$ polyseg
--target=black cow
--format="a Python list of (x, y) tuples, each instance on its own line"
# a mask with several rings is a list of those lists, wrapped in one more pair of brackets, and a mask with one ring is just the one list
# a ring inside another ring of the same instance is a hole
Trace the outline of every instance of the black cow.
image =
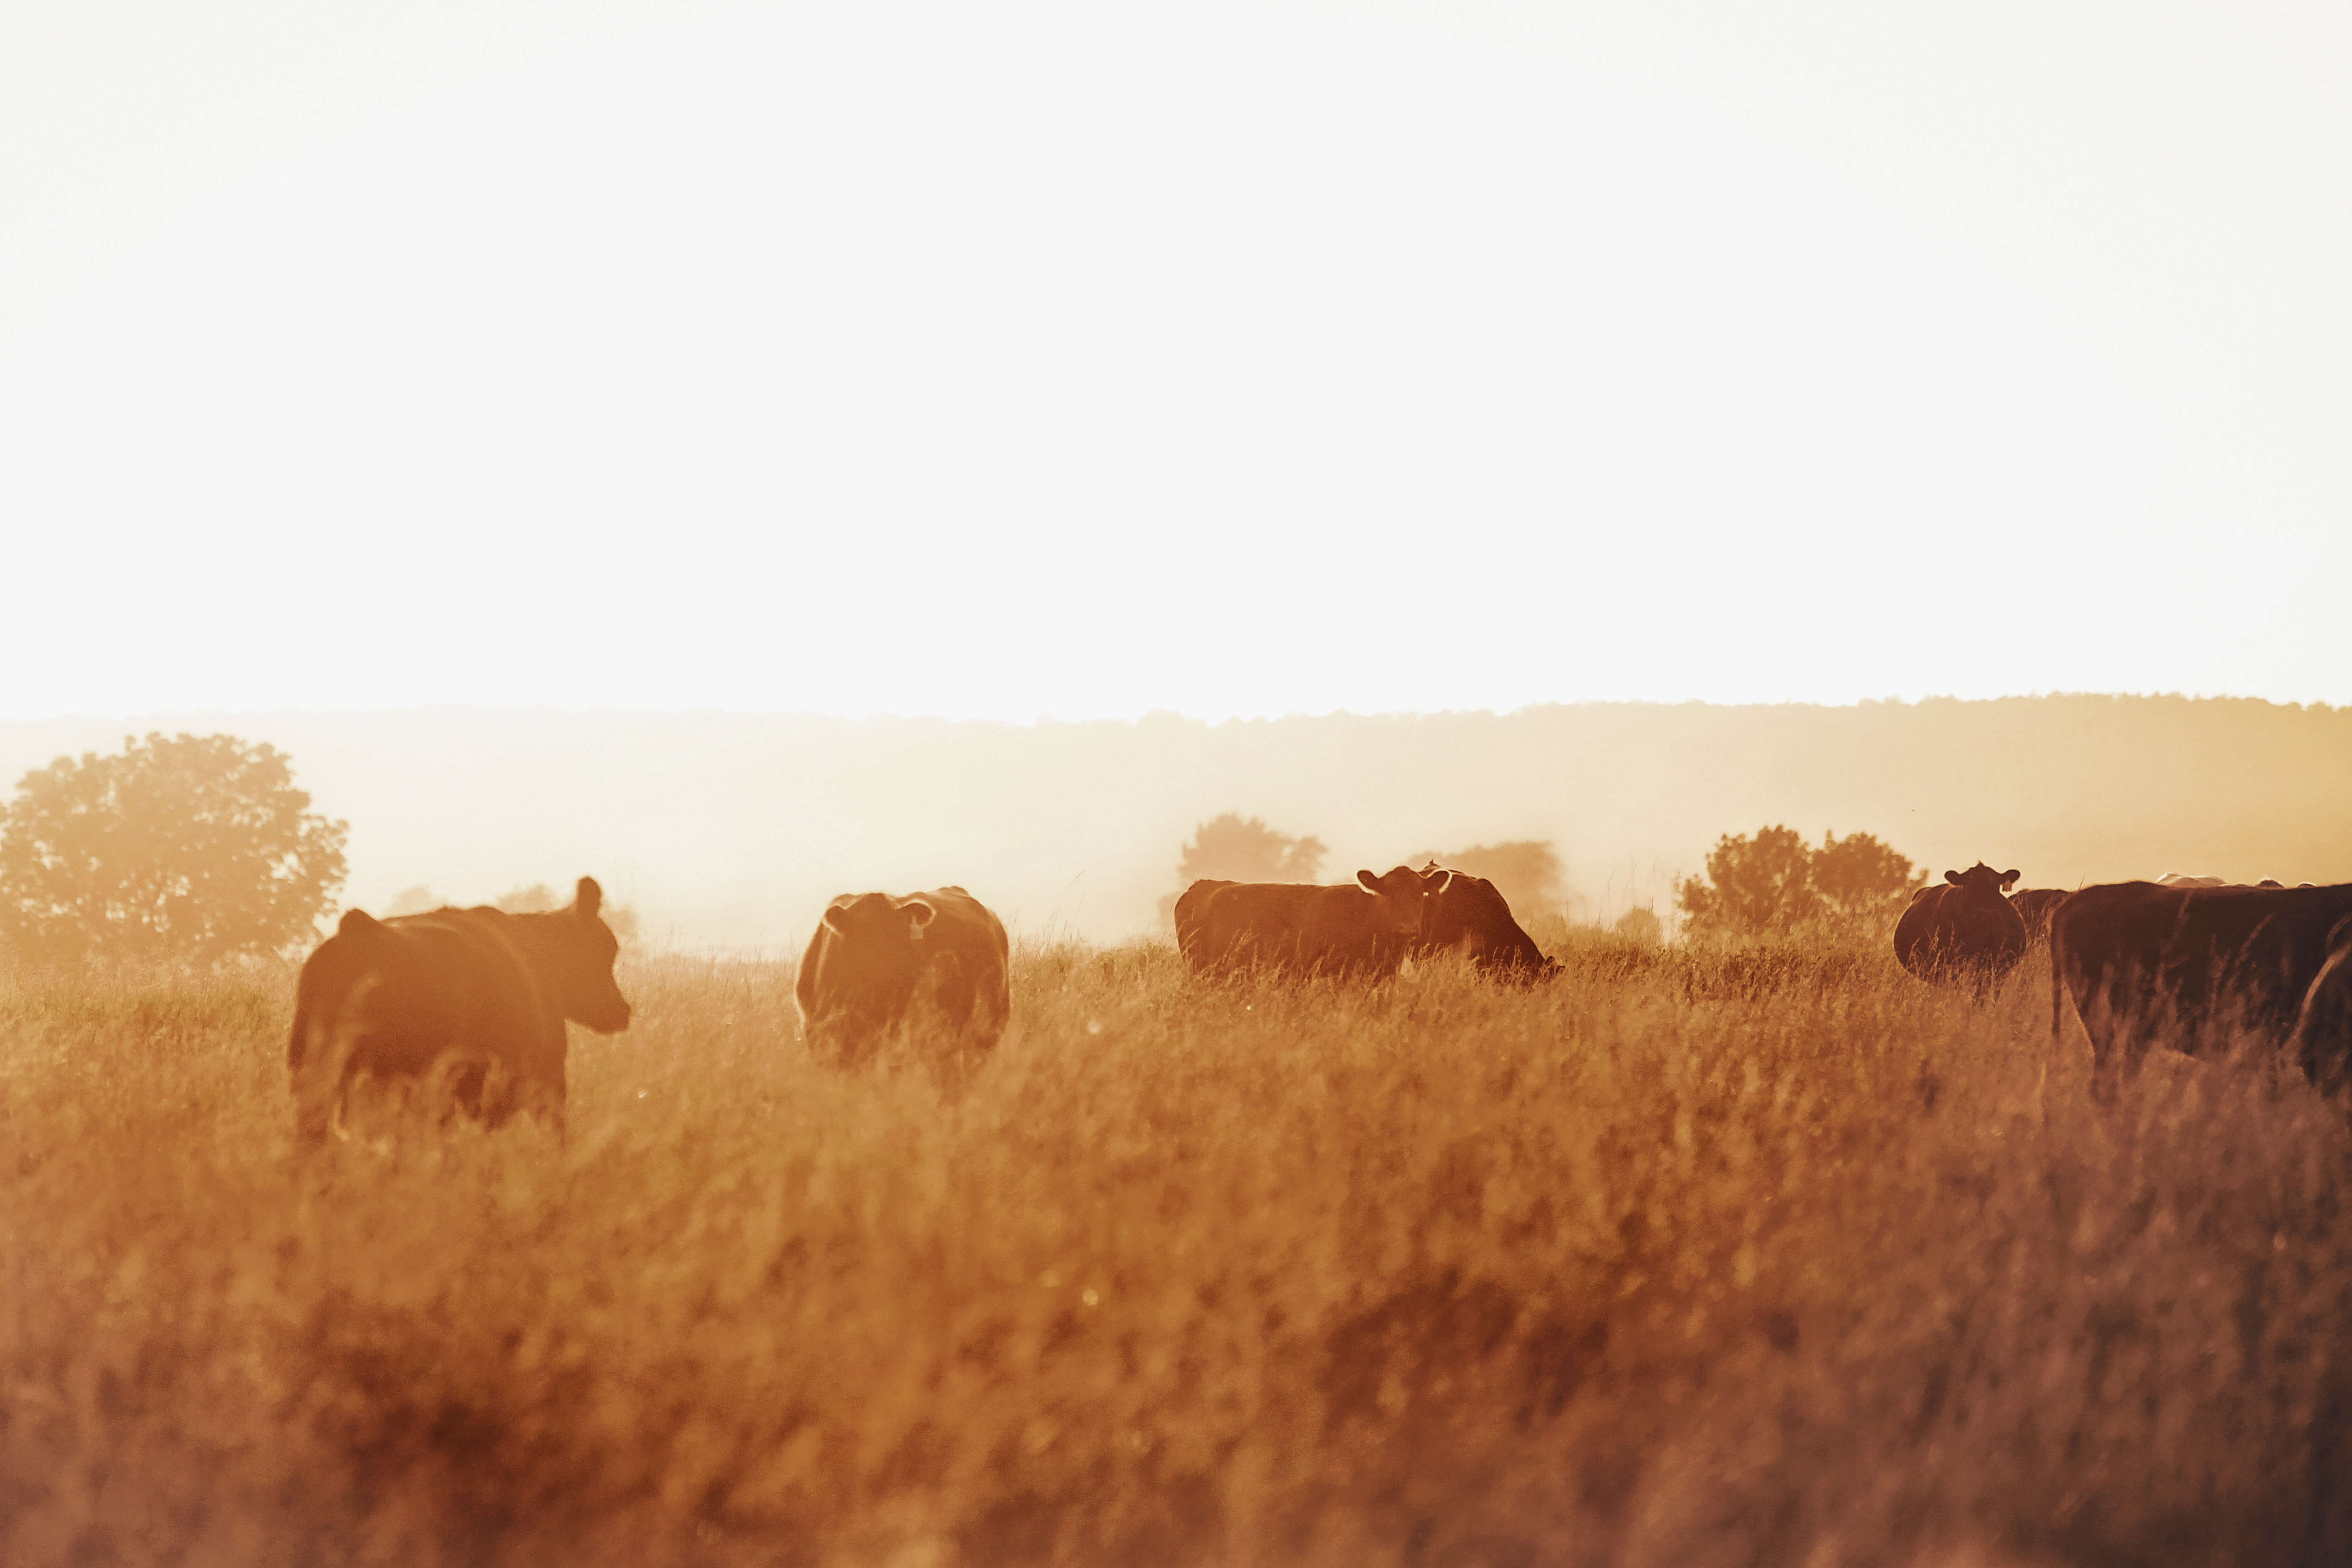
[(1417, 872), (1401, 865), (1383, 875), (1360, 869), (1357, 884), (1322, 885), (1197, 881), (1180, 898), (1177, 908), (1178, 942), (1189, 968), (1197, 973), (1219, 973), (1255, 963), (1286, 973), (1392, 973), (1420, 939), (1427, 897), (1444, 882), (1444, 874)]
[(987, 1050), (998, 1043), (1010, 1020), (1009, 941), (996, 915), (961, 887), (949, 886), (899, 899), (882, 892), (837, 896), (828, 906), (804, 952), (794, 984), (804, 1037), (819, 1053), (845, 1064), (863, 1059), (887, 1032), (919, 1008), (932, 1010), (956, 1043)]
[[(2296, 1043), (2304, 1071), (2325, 1088), (2341, 1081), (2345, 1053), (2340, 1034), (2331, 1023), (2337, 978), (2320, 984), (2331, 962), (2331, 935), (2352, 911), (2352, 885), (2292, 889), (2176, 887), (2135, 881), (2081, 889), (2062, 906), (2053, 921), (2053, 1047), (2070, 997), (2091, 1041), (2096, 1093), (2109, 1094), (2116, 1071), (2160, 1042), (2191, 1055), (2210, 1054), (2242, 1039), (2272, 1044)], [(2297, 1027), (2307, 1012), (2314, 1016), (2307, 1032)]]
[(612, 976), (618, 942), (600, 915), (603, 893), (593, 879), (583, 877), (571, 907), (545, 913), (509, 914), (493, 908), (448, 909), (379, 921), (356, 908), (343, 915), (337, 931), (310, 955), (300, 971), (288, 1057), (300, 1142), (314, 1146), (341, 1124), (353, 1089), (370, 1079), (391, 1088), (440, 1089), (456, 1107), (496, 1128), (524, 1109), (562, 1127), (566, 1092), (567, 1017), (606, 1035), (626, 1029), (632, 1012)]
[(2347, 1087), (2347, 1073), (2352, 1073), (2352, 916), (2347, 916), (2331, 928), (2326, 954), (2319, 973), (2306, 991), (2292, 1039), (2293, 1054), (2306, 1075), (2327, 1093)]
[(1997, 872), (1980, 861), (1965, 872), (1947, 870), (1944, 884), (1920, 889), (1898, 921), (1893, 939), (1896, 956), (1907, 970), (1936, 984), (1969, 984), (1980, 996), (2024, 955), (2026, 936), (2022, 920), (2002, 895), (2021, 875), (2017, 869)]
[[(1549, 978), (1559, 973), (1561, 965), (1546, 956), (1515, 919), (1505, 898), (1490, 880), (1456, 870), (1444, 872), (1444, 880), (1431, 896), (1423, 914), (1422, 934), (1415, 951), (1422, 953), (1458, 952), (1470, 957), (1480, 974), (1528, 980)], [(1426, 870), (1437, 870), (1433, 861)]]

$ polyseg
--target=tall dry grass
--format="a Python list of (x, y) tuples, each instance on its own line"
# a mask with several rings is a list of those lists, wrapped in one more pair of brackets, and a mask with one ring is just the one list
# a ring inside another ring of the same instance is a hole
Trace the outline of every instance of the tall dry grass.
[(2042, 1094), (2049, 993), (2031, 971), (1986, 1008), (1916, 984), (1878, 951), (1821, 946), (1717, 954), (1578, 940), (1556, 984), (1516, 992), (1436, 966), (1372, 987), (1196, 984), (1165, 947), (1028, 949), (1016, 959), (1015, 1024), (994, 1058), (965, 1077), (909, 1062), (845, 1075), (803, 1054), (783, 967), (646, 960), (624, 970), (639, 1022), (616, 1039), (575, 1036), (569, 1142), (530, 1128), (417, 1136), (297, 1160), (281, 1055), (290, 974), (0, 979), (0, 1560), (9, 1563), (1392, 1564), (2336, 1563), (2352, 1560), (2352, 1152), (2339, 1111), (2261, 1068), (2150, 1070), (2105, 1109), (2085, 1100), (2078, 1036)]

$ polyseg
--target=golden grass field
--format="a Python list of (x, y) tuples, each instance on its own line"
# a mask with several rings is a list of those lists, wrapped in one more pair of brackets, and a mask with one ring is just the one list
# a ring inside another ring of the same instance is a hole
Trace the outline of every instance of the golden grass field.
[(574, 1030), (570, 1131), (425, 1131), (297, 1160), (283, 1057), (293, 973), (0, 977), (0, 1554), (6, 1564), (2306, 1564), (2352, 1563), (2352, 1147), (2340, 1110), (2260, 1068), (2149, 1069), (2105, 1109), (2085, 1099), (2086, 1047), (2070, 1032), (2043, 1096), (2050, 992), (2033, 962), (1986, 1008), (1913, 982), (1881, 948), (1642, 949), (1555, 926), (1537, 932), (1570, 972), (1541, 990), (1498, 989), (1442, 964), (1372, 986), (1197, 983), (1165, 945), (1017, 951), (1012, 1032), (968, 1075), (905, 1058), (845, 1074), (803, 1054), (784, 964), (624, 961), (636, 1026), (609, 1040)]

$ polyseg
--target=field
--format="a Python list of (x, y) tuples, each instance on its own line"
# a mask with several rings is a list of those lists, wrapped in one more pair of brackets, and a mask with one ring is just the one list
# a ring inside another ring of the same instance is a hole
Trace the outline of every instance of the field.
[(1194, 983), (1165, 945), (1018, 952), (1013, 1032), (976, 1068), (905, 1058), (844, 1074), (803, 1054), (784, 967), (654, 958), (623, 964), (638, 1024), (613, 1039), (574, 1031), (570, 1131), (418, 1132), (298, 1160), (282, 1058), (291, 972), (0, 975), (0, 1561), (12, 1564), (2306, 1564), (2352, 1563), (2352, 1148), (2341, 1112), (2263, 1066), (2153, 1068), (2095, 1107), (2079, 1032), (2050, 1060), (2047, 969), (2031, 964), (1987, 1007), (1918, 985), (1877, 948), (1645, 949), (1562, 929), (1539, 933), (1570, 968), (1548, 988), (1504, 991), (1442, 964), (1372, 987)]

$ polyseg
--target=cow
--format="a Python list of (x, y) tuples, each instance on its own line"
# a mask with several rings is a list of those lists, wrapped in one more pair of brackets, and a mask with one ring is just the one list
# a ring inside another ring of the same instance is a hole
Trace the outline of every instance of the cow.
[(839, 895), (828, 905), (803, 955), (793, 989), (804, 1037), (819, 1054), (845, 1066), (866, 1058), (889, 1032), (910, 1021), (942, 1026), (950, 1045), (984, 1051), (994, 1047), (1010, 1022), (1009, 942), (1003, 925), (992, 912), (961, 887), (947, 886), (901, 898), (880, 892)]
[(1425, 903), (1445, 879), (1444, 872), (1418, 872), (1400, 865), (1383, 875), (1360, 869), (1356, 884), (1194, 883), (1177, 902), (1179, 944), (1189, 968), (1197, 973), (1223, 973), (1254, 964), (1289, 973), (1392, 974), (1422, 936)]
[[(1527, 980), (1549, 978), (1560, 973), (1561, 965), (1546, 956), (1515, 919), (1506, 900), (1490, 880), (1456, 870), (1444, 873), (1444, 879), (1428, 898), (1416, 953), (1460, 952), (1470, 958), (1480, 974)], [(1433, 860), (1423, 873), (1439, 869)]]
[(2017, 869), (1997, 872), (1980, 861), (1965, 872), (1947, 870), (1944, 884), (1921, 888), (1898, 921), (1893, 938), (1897, 958), (1907, 970), (1936, 984), (1970, 984), (1979, 998), (2023, 956), (2027, 942), (2023, 921), (2002, 895), (2021, 875)]
[[(2137, 1062), (2158, 1040), (2192, 1056), (2211, 1053), (2240, 1038), (2276, 1045), (2296, 1040), (2305, 1073), (2323, 1088), (2341, 1080), (2343, 1050), (2328, 1041), (2332, 985), (2321, 988), (2315, 1011), (2310, 999), (2331, 957), (2331, 934), (2352, 911), (2352, 885), (2301, 889), (2174, 887), (2131, 881), (2081, 889), (2063, 905), (2053, 921), (2053, 1049), (2070, 998), (2091, 1042), (2095, 1095), (2109, 1097), (2118, 1067)], [(2301, 1015), (2315, 1011), (2311, 1031), (2299, 1031)]]
[(1173, 915), (1179, 950), (1190, 968), (1197, 970), (1202, 965), (1198, 955), (1202, 941), (1203, 917), (1209, 896), (1218, 889), (1237, 885), (1233, 880), (1202, 879), (1193, 881), (1175, 901)]
[(445, 1093), (454, 1108), (499, 1129), (519, 1110), (530, 1110), (562, 1131), (566, 1094), (567, 1017), (604, 1035), (626, 1030), (632, 1011), (612, 974), (619, 943), (600, 915), (603, 893), (593, 878), (581, 878), (571, 907), (548, 912), (510, 914), (490, 907), (448, 908), (379, 921), (357, 908), (344, 913), (335, 932), (309, 955), (299, 973), (288, 1054), (299, 1142), (312, 1148), (343, 1127), (351, 1094), (362, 1082)]
[(2029, 945), (2046, 944), (2049, 939), (2051, 918), (2070, 895), (2071, 889), (2020, 889), (2009, 896), (2010, 906), (2020, 916)]
[(2352, 1069), (2352, 916), (2346, 916), (2332, 927), (2322, 968), (2305, 993), (2291, 1043), (2293, 1056), (2309, 1079), (2325, 1092), (2334, 1092), (2347, 1086), (2347, 1069)]

